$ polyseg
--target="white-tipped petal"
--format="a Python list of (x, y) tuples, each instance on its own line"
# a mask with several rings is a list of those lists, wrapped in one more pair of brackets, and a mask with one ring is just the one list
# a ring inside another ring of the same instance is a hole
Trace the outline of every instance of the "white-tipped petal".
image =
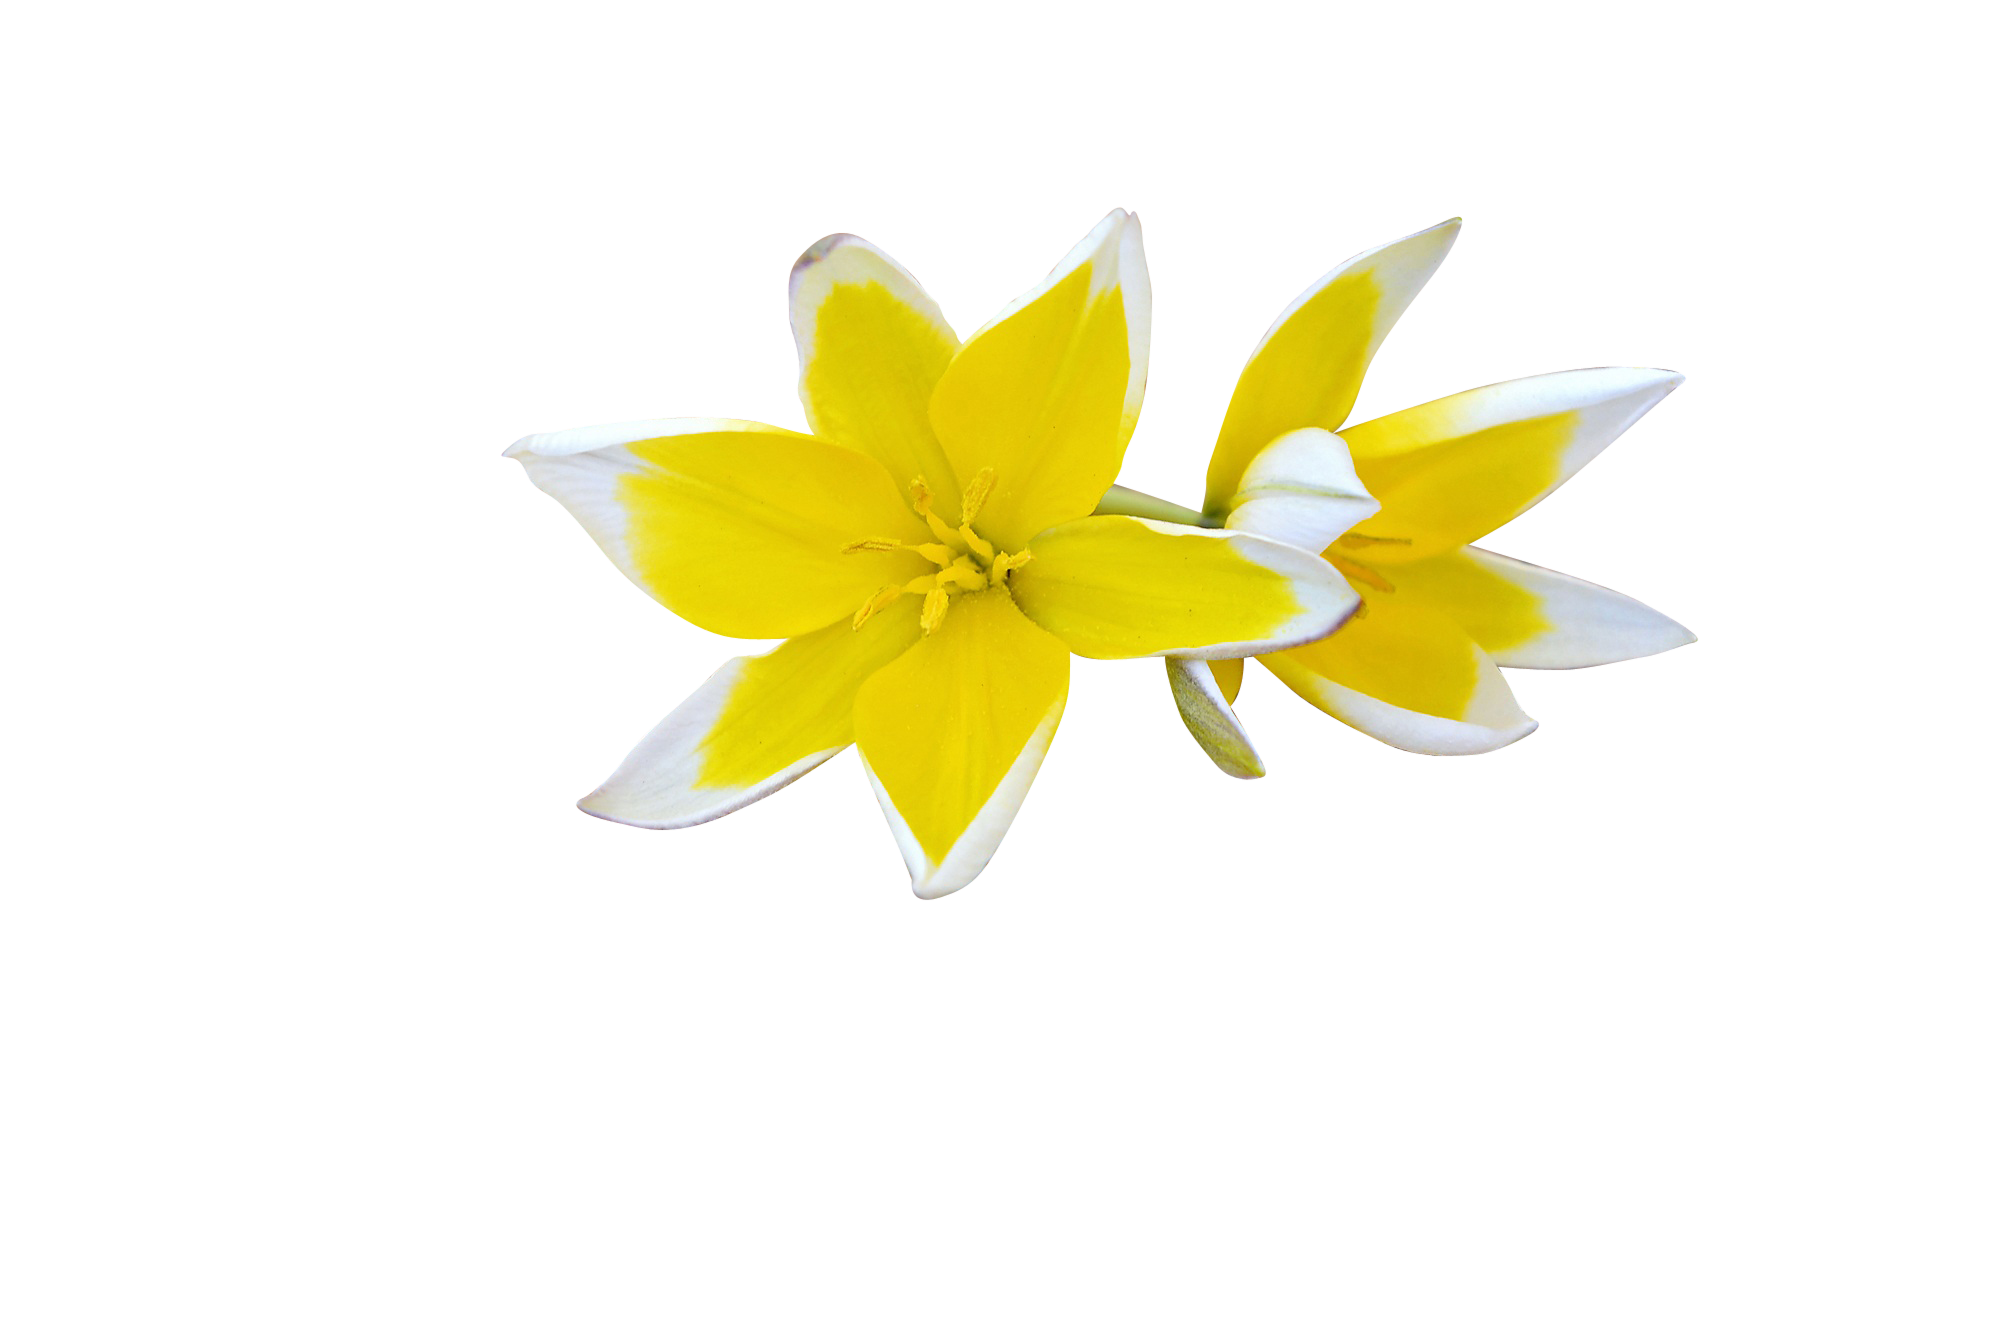
[(850, 543), (873, 538), (913, 544), (929, 539), (898, 486), (874, 459), (810, 436), (752, 422), (724, 419), (682, 418), (586, 428), (524, 438), (506, 452), (524, 465), (533, 483), (564, 505), (627, 577), (676, 613), (710, 631), (743, 638), (787, 637), (812, 631), (853, 610), (880, 588), (919, 577), (933, 566), (906, 548), (847, 552)]
[(1415, 752), (1444, 755), (1471, 754), (1499, 748), (1529, 734), (1536, 724), (1521, 711), (1496, 664), (1464, 629), (1446, 615), (1400, 592), (1369, 587), (1363, 594), (1363, 610), (1337, 632), (1314, 643), (1260, 658), (1287, 686), (1325, 712), (1385, 742)]
[(1353, 257), (1318, 280), (1287, 307), (1261, 340), (1239, 378), (1211, 459), (1205, 505), (1207, 512), (1221, 513), (1253, 457), (1279, 435), (1307, 426), (1340, 430), (1354, 403), (1367, 368), (1392, 327), (1448, 253), (1458, 233), (1459, 220), (1452, 220)]
[(1660, 653), (1693, 642), (1696, 637), (1679, 623), (1626, 595), (1558, 572), (1473, 547), (1456, 552), (1387, 569), (1400, 594), (1441, 612), (1463, 626), (1502, 667), (1565, 669), (1599, 665)]
[(1538, 724), (1522, 712), (1496, 666), (1488, 659), (1480, 664), (1478, 685), (1460, 717), (1452, 718), (1401, 708), (1310, 671), (1281, 655), (1261, 659), (1285, 684), (1313, 705), (1369, 736), (1409, 752), (1437, 756), (1460, 756), (1484, 753), (1503, 748), (1533, 732)]
[(939, 379), (930, 407), (932, 425), (959, 478), (968, 482), (990, 467), (996, 480), (976, 523), (981, 533), (1008, 550), (1020, 550), (1037, 533), (1056, 523), (1089, 514), (1115, 479), (1143, 397), (1150, 321), (1150, 295), (1138, 218), (1115, 209), (1040, 284), (967, 340)]
[(984, 868), (1017, 813), (1060, 720), (1067, 691), (1069, 660), (1062, 644), (1021, 616), (1003, 588), (954, 597), (934, 631), (867, 681), (855, 702), (855, 735), (861, 757), (920, 897), (936, 898), (964, 886)]
[(1057, 526), (1038, 536), (1029, 550), (1033, 560), (1013, 573), (1009, 583), (1023, 613), (1082, 656), (1097, 658), (1160, 656), (1203, 658), (1239, 658), (1323, 637), (1352, 615), (1359, 600), (1342, 576), (1317, 554), (1250, 533), (1191, 527), (1129, 516), (1097, 515)]
[(853, 700), (868, 677), (906, 651), (919, 637), (914, 598), (885, 607), (857, 631), (847, 620), (788, 641), (767, 654), (731, 659), (646, 736), (607, 781), (578, 803), (582, 810), (607, 820), (650, 829), (674, 829), (698, 824), (737, 810), (790, 783), (853, 741)]
[(1239, 491), (1231, 500), (1225, 527), (1268, 537), (1318, 553), (1351, 528), (1375, 514), (1380, 507), (1360, 481), (1344, 440), (1328, 430), (1311, 427), (1286, 433), (1260, 452), (1245, 472)]
[(931, 394), (960, 343), (935, 302), (910, 273), (883, 252), (859, 237), (839, 233), (816, 242), (795, 264), (790, 283), (792, 324), (800, 362), (799, 392), (812, 431), (817, 436), (877, 458), (900, 486), (921, 475), (932, 488), (941, 511), (955, 518), (961, 482), (939, 444), (928, 417)]
[(1387, 561), (1416, 560), (1454, 550), (1495, 529), (1544, 499), (1684, 380), (1675, 372), (1632, 368), (1596, 368), (1536, 376), (1475, 389), (1343, 429), (1360, 478), (1382, 506), (1378, 514), (1358, 525), (1347, 541), (1364, 545), (1373, 558)]
[(1265, 776), (1264, 766), (1208, 661), (1168, 657), (1166, 664), (1169, 685), (1182, 719), (1191, 735), (1220, 770), (1233, 777), (1247, 779)]

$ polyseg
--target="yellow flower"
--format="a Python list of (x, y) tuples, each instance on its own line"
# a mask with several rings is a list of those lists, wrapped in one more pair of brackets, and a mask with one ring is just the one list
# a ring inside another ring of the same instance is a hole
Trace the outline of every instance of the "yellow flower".
[(1182, 526), (1138, 517), (1090, 516), (1116, 474), (1138, 413), (1145, 378), (1150, 302), (1138, 220), (1115, 210), (1035, 288), (962, 345), (934, 303), (903, 268), (855, 236), (831, 236), (808, 249), (791, 274), (791, 307), (809, 435), (740, 420), (672, 419), (530, 436), (510, 447), (536, 484), (566, 506), (625, 574), (677, 614), (725, 636), (786, 639), (772, 652), (731, 660), (645, 738), (605, 784), (579, 803), (588, 813), (643, 828), (676, 828), (710, 820), (771, 793), (854, 742), (921, 896), (936, 897), (967, 884), (986, 864), (1021, 803), (1057, 726), (1068, 690), (1068, 657), (1243, 656), (1319, 639), (1354, 610), (1357, 600), (1331, 567), (1309, 553), (1257, 534)]
[[(1302, 293), (1264, 337), (1241, 374), (1212, 456), (1201, 515), (1116, 487), (1099, 511), (1150, 513), (1271, 536), (1318, 551), (1347, 576), (1364, 602), (1360, 612), (1329, 638), (1259, 657), (1285, 684), (1319, 709), (1389, 744), (1424, 754), (1469, 754), (1500, 748), (1535, 729), (1502, 677), (1499, 667), (1572, 668), (1654, 654), (1693, 641), (1684, 627), (1622, 594), (1469, 545), (1549, 495), (1682, 381), (1672, 372), (1617, 367), (1572, 371), (1489, 385), (1353, 426), (1344, 425), (1374, 352), (1455, 241), (1457, 219), (1351, 259)], [(1217, 764), (1238, 777), (1261, 776), (1262, 765), (1233, 711), (1243, 663), (1169, 661), (1170, 682), (1186, 723)]]

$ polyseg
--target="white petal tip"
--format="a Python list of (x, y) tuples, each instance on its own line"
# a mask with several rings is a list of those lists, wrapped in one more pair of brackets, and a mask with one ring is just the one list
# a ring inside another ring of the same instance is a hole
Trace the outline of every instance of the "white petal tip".
[(843, 247), (857, 246), (872, 252), (875, 248), (861, 237), (847, 233), (834, 233), (821, 238), (805, 249), (792, 266), (789, 277), (790, 286), (795, 290), (805, 273)]
[(577, 809), (597, 819), (631, 828), (653, 831), (678, 830), (710, 822), (743, 807), (774, 788), (755, 789), (750, 795), (670, 814), (657, 812), (643, 813), (621, 804), (603, 789), (593, 792), (576, 803)]
[(912, 888), (916, 897), (921, 900), (935, 900), (949, 895), (964, 887), (967, 881), (952, 879), (948, 880), (941, 877), (919, 882), (913, 881)]

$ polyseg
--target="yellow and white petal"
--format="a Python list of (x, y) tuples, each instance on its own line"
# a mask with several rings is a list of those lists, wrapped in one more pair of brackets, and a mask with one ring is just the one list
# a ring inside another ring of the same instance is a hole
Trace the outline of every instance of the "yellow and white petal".
[(854, 699), (867, 678), (905, 652), (920, 637), (915, 599), (903, 599), (855, 629), (848, 619), (790, 640), (765, 655), (733, 658), (646, 736), (605, 783), (577, 804), (586, 812), (611, 821), (649, 829), (686, 828), (737, 810), (790, 783), (852, 743)]
[(838, 233), (813, 244), (795, 264), (790, 278), (791, 320), (800, 360), (799, 392), (811, 430), (820, 438), (876, 457), (901, 486), (920, 476), (934, 489), (944, 515), (955, 522), (960, 483), (929, 422), (929, 398), (960, 343), (938, 307), (910, 273), (862, 238)]
[(678, 614), (711, 632), (746, 638), (780, 638), (811, 631), (850, 613), (884, 585), (911, 580), (933, 568), (922, 557), (904, 549), (842, 553), (848, 544), (869, 538), (920, 543), (930, 539), (887, 472), (873, 459), (808, 436), (748, 421), (681, 417), (528, 436), (505, 451), (522, 462), (535, 484), (567, 507), (626, 576)]
[(1357, 596), (1336, 570), (1314, 553), (1249, 533), (1189, 527), (1136, 517), (1099, 515), (1064, 523), (1039, 535), (1030, 548), (1033, 560), (1010, 575), (1010, 585), (1022, 612), (1082, 656), (1096, 658), (1162, 657), (1237, 658), (1323, 637), (1339, 626), (1358, 606)]
[[(1182, 720), (1193, 737), (1219, 769), (1230, 776), (1247, 779), (1265, 776), (1263, 763), (1230, 705), (1233, 699), (1226, 695), (1212, 668), (1225, 665), (1196, 659), (1170, 658), (1165, 661), (1170, 687)], [(1236, 676), (1240, 683), (1241, 659), (1228, 659), (1237, 669)]]
[(1338, 431), (1351, 411), (1368, 366), (1395, 323), (1449, 252), (1460, 227), (1455, 219), (1353, 257), (1318, 280), (1287, 307), (1254, 350), (1237, 383), (1209, 467), (1206, 508), (1212, 515), (1224, 512), (1252, 459), (1276, 437), (1307, 425)]
[(985, 867), (1021, 805), (1057, 727), (1066, 700), (1069, 664), (1064, 646), (1020, 614), (1003, 588), (957, 597), (937, 630), (865, 682), (855, 703), (855, 737), (868, 775), (906, 861), (918, 897), (935, 898), (965, 886)]
[(1046, 526), (1090, 513), (1116, 477), (1144, 393), (1150, 320), (1150, 291), (1138, 218), (1115, 209), (1035, 288), (965, 342), (944, 373), (930, 405), (931, 421), (959, 477), (968, 481), (990, 466), (996, 483), (976, 523), (980, 531), (1005, 549), (1018, 550)]
[(1258, 454), (1244, 474), (1238, 492), (1228, 501), (1227, 529), (1250, 532), (1318, 552), (1360, 522), (1374, 515), (1380, 507), (1358, 478), (1346, 444), (1338, 435), (1313, 426), (1284, 434)]
[(1537, 724), (1521, 711), (1496, 664), (1465, 631), (1444, 615), (1403, 597), (1366, 593), (1366, 608), (1335, 635), (1302, 647), (1260, 658), (1287, 686), (1325, 712), (1378, 739), (1405, 750), (1434, 755), (1472, 754), (1498, 749), (1530, 733)]
[(1356, 528), (1347, 543), (1383, 561), (1415, 560), (1453, 550), (1494, 530), (1546, 497), (1682, 382), (1683, 377), (1670, 371), (1632, 368), (1595, 368), (1530, 377), (1468, 391), (1344, 429), (1361, 481), (1382, 505), (1379, 513)]
[(1693, 642), (1695, 636), (1680, 624), (1628, 596), (1558, 572), (1474, 547), (1394, 567), (1389, 571), (1399, 595), (1443, 613), (1467, 631), (1500, 666), (1563, 669), (1598, 665), (1651, 655)]

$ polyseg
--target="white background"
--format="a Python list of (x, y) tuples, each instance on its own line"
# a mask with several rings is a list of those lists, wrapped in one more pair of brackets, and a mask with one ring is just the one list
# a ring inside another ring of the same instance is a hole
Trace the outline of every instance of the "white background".
[[(40, 1330), (717, 1329), (1991, 1330), (1997, 1323), (1993, 868), (1992, 274), (1973, 42), (1942, 6), (1588, 5), (1158, 7), (1108, 4), (695, 6), (71, 4), (17, 18), (7, 46), (7, 863), (0, 941), (0, 1325)], [(1156, 297), (1151, 386), (1124, 480), (1192, 503), (1236, 370), (1275, 313), (1344, 256), (1460, 213), (1466, 233), (1377, 360), (1355, 420), (1510, 376), (1599, 364), (1667, 365), (1690, 381), (1556, 497), (1487, 544), (1632, 593), (1692, 626), (1699, 645), (1594, 672), (1512, 674), (1541, 731), (1498, 755), (1420, 759), (1342, 728), (1254, 670), (1241, 705), (1272, 776), (1222, 778), (1182, 733), (1157, 664), (1077, 662), (1063, 729), (1013, 833), (982, 880), (946, 901), (918, 902), (851, 754), (731, 819), (672, 835), (601, 824), (571, 805), (735, 646), (684, 626), (633, 589), (500, 450), (524, 432), (640, 417), (720, 413), (800, 426), (784, 294), (792, 258), (824, 232), (857, 231), (903, 260), (968, 332), (1043, 273), (1112, 205), (1142, 213)]]

